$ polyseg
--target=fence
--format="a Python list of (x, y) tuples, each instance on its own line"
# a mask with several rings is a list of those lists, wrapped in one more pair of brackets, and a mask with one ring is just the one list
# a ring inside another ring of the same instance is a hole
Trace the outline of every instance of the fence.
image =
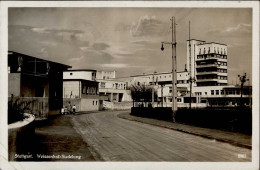
[[(22, 108), (25, 107), (29, 102), (28, 107), (29, 111), (28, 109), (27, 111), (32, 113), (35, 117), (37, 119), (46, 119), (48, 117), (49, 109), (49, 98), (37, 97), (14, 97), (13, 100), (18, 102), (18, 104), (22, 103), (21, 106)], [(8, 100), (9, 102), (11, 99), (11, 97), (9, 97)]]

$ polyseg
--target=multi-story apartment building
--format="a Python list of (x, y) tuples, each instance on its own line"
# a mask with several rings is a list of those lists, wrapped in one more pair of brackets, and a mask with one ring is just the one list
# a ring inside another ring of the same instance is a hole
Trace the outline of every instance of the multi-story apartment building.
[(96, 78), (100, 80), (101, 79), (105, 80), (106, 79), (115, 79), (116, 77), (116, 71), (97, 71), (96, 76)]
[(188, 68), (187, 69), (193, 79), (197, 80), (193, 83), (193, 86), (220, 86), (227, 85), (228, 83), (227, 60), (227, 45), (213, 42), (208, 43), (204, 41), (200, 40), (192, 39), (191, 40), (187, 40), (187, 64)]
[[(156, 72), (151, 74), (146, 74), (131, 76), (131, 80), (129, 82), (130, 86), (131, 84), (138, 85), (153, 85), (153, 86), (157, 92), (159, 99), (159, 101), (158, 106), (162, 105), (167, 106), (171, 105), (166, 103), (172, 102), (172, 94), (171, 96), (172, 90), (172, 74), (171, 72), (167, 72), (159, 73)], [(189, 74), (186, 69), (184, 71), (178, 72), (177, 73), (177, 90), (178, 96), (177, 101), (181, 102), (183, 100), (181, 96), (185, 96), (188, 93), (189, 89)]]
[[(208, 43), (201, 40), (192, 39), (187, 41), (187, 70), (185, 66), (185, 71), (181, 72), (177, 72), (177, 97), (178, 107), (188, 107), (190, 99), (192, 102), (192, 107), (204, 107), (213, 105), (228, 106), (233, 106), (238, 105), (241, 101), (241, 93), (244, 99), (242, 104), (251, 105), (251, 100), (252, 86), (245, 86), (242, 92), (241, 91), (241, 87), (237, 85), (228, 85), (227, 45), (213, 42)], [(171, 71), (167, 73), (159, 73), (131, 76), (130, 84), (153, 84), (155, 81), (159, 101), (163, 102), (163, 106), (171, 107), (172, 97), (172, 76)], [(190, 77), (192, 80), (192, 89), (190, 89)]]
[(128, 90), (127, 89), (127, 82), (125, 81), (120, 80), (116, 78), (116, 71), (97, 71), (97, 82), (99, 82), (99, 95), (103, 97), (103, 99), (108, 101), (113, 102), (131, 101), (130, 91)]

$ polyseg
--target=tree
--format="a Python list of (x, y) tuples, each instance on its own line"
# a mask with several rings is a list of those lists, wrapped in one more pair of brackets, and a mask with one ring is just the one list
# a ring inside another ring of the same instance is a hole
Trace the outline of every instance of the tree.
[[(133, 108), (134, 106), (134, 102), (142, 102), (142, 106), (145, 101), (145, 103), (148, 102), (152, 102), (152, 88), (154, 87), (142, 85), (131, 85), (130, 87), (131, 95), (133, 102)], [(157, 94), (155, 91), (155, 97), (153, 98), (157, 99)]]

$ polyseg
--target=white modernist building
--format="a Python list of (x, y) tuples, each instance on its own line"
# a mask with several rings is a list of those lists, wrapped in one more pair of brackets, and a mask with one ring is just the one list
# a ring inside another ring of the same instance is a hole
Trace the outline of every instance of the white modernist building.
[(187, 40), (187, 64), (188, 68), (187, 69), (193, 79), (197, 80), (193, 83), (193, 86), (215, 86), (226, 85), (228, 84), (227, 61), (227, 45), (213, 42), (207, 43), (205, 41), (192, 39), (191, 40)]
[(65, 102), (71, 102), (72, 105), (76, 104), (78, 112), (79, 111), (86, 111), (101, 110), (103, 105), (103, 101), (99, 96), (98, 83), (96, 80), (96, 70), (84, 69), (78, 69), (74, 70), (68, 70), (63, 72), (63, 98)]
[(111, 101), (109, 102), (114, 102), (131, 101), (130, 90), (127, 90), (127, 82), (125, 81), (120, 80), (116, 78), (116, 71), (97, 71), (97, 82), (99, 82), (99, 95), (102, 96), (103, 96), (104, 100)]
[[(228, 85), (228, 70), (227, 45), (213, 42), (208, 43), (204, 41), (192, 39), (187, 41), (187, 69), (181, 72), (177, 72), (177, 99), (178, 107), (189, 107), (189, 103), (190, 99), (192, 102), (191, 106), (194, 107), (219, 106), (235, 106), (240, 103), (241, 95), (241, 87), (237, 85)], [(172, 97), (172, 72), (167, 72), (165, 73), (160, 73), (146, 74), (131, 76), (130, 84), (134, 84), (138, 85), (143, 84), (154, 84), (160, 101), (159, 106), (164, 106), (171, 107)], [(244, 104), (251, 105), (251, 100), (252, 86), (244, 86), (242, 95)], [(192, 87), (190, 90), (190, 78), (192, 81)], [(191, 93), (191, 99), (190, 96), (190, 91)]]

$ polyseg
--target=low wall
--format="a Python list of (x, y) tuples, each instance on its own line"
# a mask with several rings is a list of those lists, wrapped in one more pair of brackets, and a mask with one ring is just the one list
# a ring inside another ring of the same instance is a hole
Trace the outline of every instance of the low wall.
[(103, 104), (104, 109), (111, 110), (130, 110), (133, 104), (133, 102), (112, 102), (104, 101)]
[(66, 106), (68, 106), (68, 102), (70, 102), (72, 106), (75, 104), (77, 109), (77, 111), (81, 111), (81, 99), (77, 99), (73, 98), (74, 99), (67, 98), (63, 98), (63, 104), (64, 108)]
[[(33, 149), (35, 131), (35, 127), (34, 122), (35, 118), (33, 115), (29, 115), (31, 116), (23, 121), (16, 122), (9, 125), (8, 126), (8, 160), (11, 161), (17, 161), (16, 154), (22, 155), (23, 154), (29, 155), (28, 154), (28, 153), (32, 153), (34, 148)], [(21, 159), (24, 160), (26, 159)]]
[(73, 107), (74, 103), (76, 107), (76, 112), (81, 111), (95, 111), (100, 110), (100, 105), (102, 105), (102, 102), (97, 98), (91, 99), (93, 98), (88, 99), (90, 98), (83, 98), (79, 99), (71, 98), (63, 98), (63, 106), (67, 106), (68, 108), (68, 102), (70, 102)]

